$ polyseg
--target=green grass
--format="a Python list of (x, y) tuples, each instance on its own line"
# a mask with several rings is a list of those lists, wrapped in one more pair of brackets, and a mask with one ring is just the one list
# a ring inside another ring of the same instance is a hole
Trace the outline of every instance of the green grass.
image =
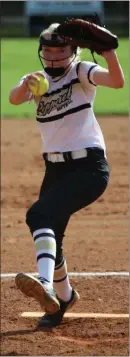
[[(18, 83), (20, 79), (23, 75), (37, 70), (41, 70), (41, 65), (38, 58), (37, 54), (38, 42), (36, 39), (11, 39), (2, 39), (1, 50), (2, 55), (1, 56), (2, 63), (1, 68), (2, 71), (1, 76), (1, 111), (2, 117), (31, 117), (35, 118), (35, 107), (34, 103), (29, 103), (23, 104), (19, 106), (14, 106), (10, 104), (8, 100), (10, 89)], [(124, 88), (118, 90), (101, 87), (97, 88), (97, 94), (94, 109), (96, 114), (128, 114), (128, 46), (128, 39), (120, 39), (120, 45), (117, 51), (118, 56), (125, 75), (125, 84)], [(93, 61), (90, 51), (86, 50), (82, 50), (81, 59), (84, 60)], [(101, 56), (95, 55), (97, 62), (102, 66), (106, 67), (106, 62)]]
[[(119, 40), (120, 45), (118, 49), (117, 50), (117, 54), (124, 73), (125, 79), (125, 83), (124, 88), (118, 89), (114, 89), (103, 87), (98, 87), (97, 92), (95, 103), (94, 107), (95, 113), (102, 114), (120, 114), (118, 115), (124, 114), (128, 114), (128, 83), (129, 63), (128, 42), (128, 40), (126, 39), (120, 39), (120, 42)], [(107, 64), (102, 56), (95, 55), (96, 61), (97, 59), (98, 64), (106, 68), (107, 68)], [(86, 54), (86, 50), (83, 50), (81, 59), (85, 60), (86, 58), (91, 61), (92, 59), (91, 55), (89, 51), (87, 51), (87, 56)]]

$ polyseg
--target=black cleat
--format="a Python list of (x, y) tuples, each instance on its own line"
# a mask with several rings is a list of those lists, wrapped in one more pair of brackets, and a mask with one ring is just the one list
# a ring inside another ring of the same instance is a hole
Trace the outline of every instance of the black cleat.
[(59, 326), (61, 323), (64, 315), (66, 311), (72, 307), (78, 301), (80, 297), (77, 291), (76, 290), (72, 290), (72, 293), (71, 298), (68, 302), (64, 302), (64, 301), (59, 299), (60, 306), (60, 310), (55, 313), (51, 314), (45, 313), (40, 320), (38, 326), (40, 328), (51, 328)]

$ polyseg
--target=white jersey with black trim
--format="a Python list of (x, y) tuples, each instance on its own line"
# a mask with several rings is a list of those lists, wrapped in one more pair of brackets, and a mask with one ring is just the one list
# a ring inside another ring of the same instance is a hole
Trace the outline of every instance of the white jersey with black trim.
[(96, 93), (96, 86), (93, 81), (93, 73), (101, 67), (91, 62), (79, 62), (73, 64), (67, 73), (59, 79), (53, 79), (45, 73), (46, 76), (49, 81), (49, 89), (46, 94), (39, 98), (34, 98), (37, 105), (36, 118), (40, 130), (42, 141), (42, 153), (55, 152), (63, 152), (77, 150), (90, 147), (96, 147), (103, 148), (105, 153), (106, 151), (105, 143), (101, 129), (97, 121), (93, 111), (93, 105)]

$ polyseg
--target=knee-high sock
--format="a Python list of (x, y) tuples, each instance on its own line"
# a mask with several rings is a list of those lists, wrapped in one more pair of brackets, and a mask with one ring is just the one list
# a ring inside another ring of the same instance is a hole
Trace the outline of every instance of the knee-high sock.
[(33, 232), (33, 236), (35, 244), (36, 250), (37, 261), (39, 274), (39, 277), (44, 278), (44, 280), (52, 284), (53, 284), (54, 269), (55, 265), (56, 251), (56, 244), (55, 235), (52, 229), (42, 228), (44, 229), (39, 229)]
[(68, 276), (67, 271), (67, 267), (66, 260), (63, 258), (62, 262), (57, 266), (55, 266), (54, 275), (53, 285), (57, 295), (61, 300), (65, 301), (69, 301), (71, 297), (72, 289), (71, 285), (70, 285)]

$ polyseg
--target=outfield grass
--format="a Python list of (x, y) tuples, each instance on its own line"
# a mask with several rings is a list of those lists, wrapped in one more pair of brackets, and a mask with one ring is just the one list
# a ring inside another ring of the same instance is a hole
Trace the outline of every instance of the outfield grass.
[[(3, 39), (1, 46), (1, 54), (2, 63), (1, 67), (2, 71), (1, 76), (1, 111), (2, 117), (13, 117), (11, 116), (20, 117), (35, 117), (35, 107), (34, 103), (29, 103), (23, 104), (19, 106), (14, 106), (9, 103), (8, 98), (10, 89), (18, 83), (20, 79), (24, 74), (32, 72), (37, 70), (41, 70), (41, 65), (37, 56), (38, 42), (36, 39)], [(117, 51), (118, 56), (125, 75), (125, 85), (123, 89), (118, 90), (101, 87), (97, 88), (97, 94), (94, 107), (95, 113), (100, 115), (107, 114), (124, 114), (124, 115), (128, 114), (128, 46), (128, 39), (120, 39), (120, 45)], [(93, 61), (90, 51), (86, 50), (83, 50), (81, 56), (81, 60), (86, 60)], [(106, 62), (101, 56), (95, 55), (97, 62), (101, 65), (106, 66)]]

